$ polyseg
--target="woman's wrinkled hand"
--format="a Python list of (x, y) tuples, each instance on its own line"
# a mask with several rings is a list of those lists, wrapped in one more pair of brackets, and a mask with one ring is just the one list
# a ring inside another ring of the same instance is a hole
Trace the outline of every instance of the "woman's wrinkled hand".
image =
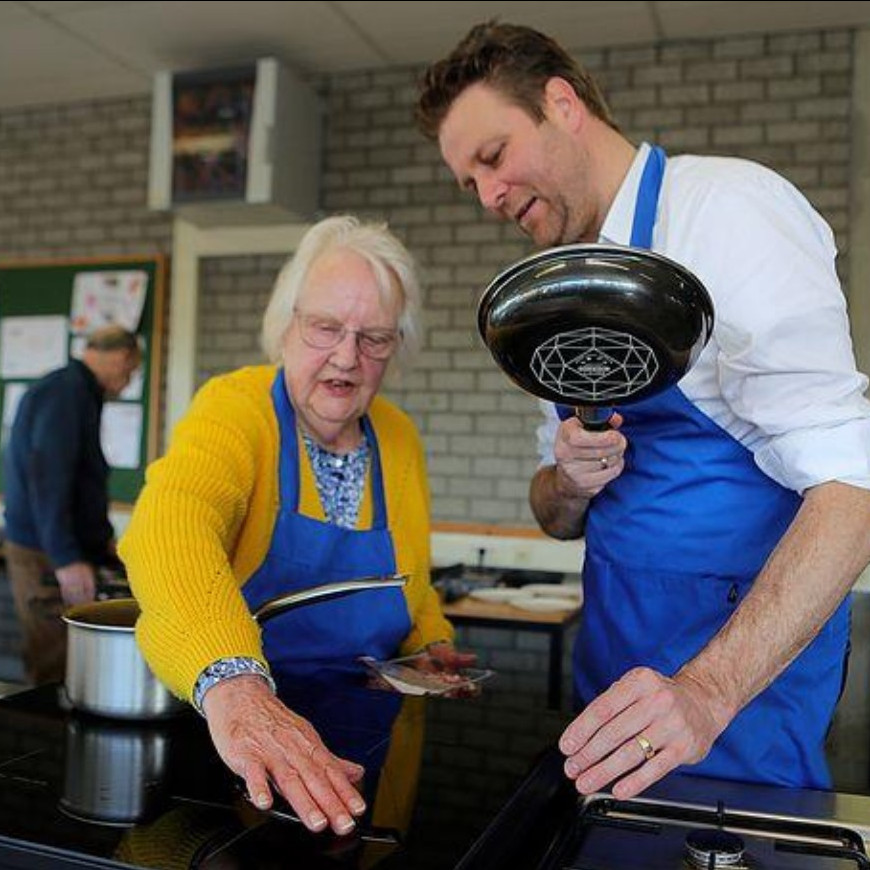
[(365, 812), (365, 803), (355, 785), (361, 781), (365, 770), (356, 764), (333, 755), (307, 720), (291, 711), (273, 694), (264, 680), (253, 674), (231, 678), (215, 685), (204, 695), (203, 708), (213, 742), (219, 755), (231, 770), (244, 779), (250, 800), (259, 809), (268, 809), (273, 803), (272, 787), (287, 800), (304, 825), (311, 831), (323, 831), (328, 825), (337, 835), (346, 835), (355, 828), (354, 818)]
[(428, 654), (443, 671), (454, 672), (466, 667), (474, 666), (478, 660), (475, 653), (458, 651), (449, 641), (443, 641), (430, 644), (425, 648)]
[(455, 679), (457, 684), (455, 688), (450, 688), (443, 693), (443, 697), (460, 698), (477, 697), (482, 692), (479, 684), (468, 680), (462, 673), (462, 669), (474, 666), (477, 661), (477, 654), (456, 650), (452, 643), (446, 641), (429, 644), (426, 648), (427, 656), (422, 659), (421, 669), (429, 669), (437, 673), (445, 680)]

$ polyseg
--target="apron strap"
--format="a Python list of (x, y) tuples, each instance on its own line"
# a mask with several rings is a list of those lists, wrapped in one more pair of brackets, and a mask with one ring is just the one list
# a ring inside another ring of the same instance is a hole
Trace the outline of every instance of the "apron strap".
[(282, 369), (278, 368), (271, 390), (272, 397), (279, 425), (279, 482), (280, 504), (297, 513), (299, 503), (298, 446), (294, 412), (287, 393)]
[[(652, 245), (653, 232), (657, 215), (658, 202), (665, 169), (666, 158), (664, 150), (659, 146), (651, 146), (643, 171), (636, 199), (631, 234), (630, 245), (635, 248), (650, 249)], [(563, 421), (574, 416), (577, 411), (574, 407), (556, 404), (557, 416)]]
[(653, 231), (655, 225), (659, 195), (664, 176), (666, 158), (663, 149), (658, 146), (652, 146), (643, 170), (635, 207), (630, 244), (637, 248), (650, 249), (652, 245)]
[(385, 529), (387, 525), (387, 510), (378, 442), (369, 417), (365, 415), (362, 420), (363, 430), (368, 442), (370, 450), (373, 510), (372, 529)]

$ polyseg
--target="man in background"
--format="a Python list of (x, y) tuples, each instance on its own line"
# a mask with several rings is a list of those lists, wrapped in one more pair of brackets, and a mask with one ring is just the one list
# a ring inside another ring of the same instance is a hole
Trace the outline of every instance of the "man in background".
[(26, 675), (33, 684), (58, 681), (65, 675), (66, 629), (60, 618), (63, 608), (95, 599), (96, 567), (116, 560), (113, 529), (108, 516), (108, 465), (101, 446), (100, 427), (104, 399), (117, 397), (130, 381), (142, 358), (136, 335), (118, 326), (107, 326), (90, 334), (81, 360), (73, 359), (63, 368), (51, 372), (33, 384), (23, 396), (3, 455), (7, 569), (23, 637), (23, 658)]

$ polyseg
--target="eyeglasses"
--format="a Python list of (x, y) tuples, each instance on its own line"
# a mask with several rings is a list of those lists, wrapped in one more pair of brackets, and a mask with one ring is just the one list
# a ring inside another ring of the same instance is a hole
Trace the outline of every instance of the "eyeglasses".
[(301, 339), (310, 347), (323, 350), (335, 347), (341, 343), (348, 333), (355, 334), (357, 347), (360, 353), (374, 360), (384, 360), (391, 357), (401, 333), (396, 330), (350, 330), (342, 323), (325, 315), (307, 314), (294, 309), (294, 313), (299, 325)]

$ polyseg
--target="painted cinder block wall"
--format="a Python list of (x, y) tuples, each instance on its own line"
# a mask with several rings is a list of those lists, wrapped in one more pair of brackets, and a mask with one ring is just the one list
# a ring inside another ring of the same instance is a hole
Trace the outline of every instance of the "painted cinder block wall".
[[(388, 222), (419, 258), (425, 277), (425, 344), (416, 369), (388, 393), (414, 416), (426, 441), (435, 520), (532, 526), (526, 498), (528, 481), (536, 466), (534, 430), (539, 418), (535, 403), (512, 386), (495, 367), (476, 335), (475, 307), (478, 294), (496, 272), (531, 249), (514, 228), (491, 221), (470, 198), (460, 192), (439, 159), (436, 148), (421, 138), (411, 120), (419, 66), (327, 76), (314, 82), (326, 106), (322, 213), (352, 211)], [(678, 42), (585, 52), (580, 59), (599, 76), (622, 129), (634, 140), (653, 139), (672, 152), (728, 153), (760, 160), (798, 184), (835, 229), (842, 254), (841, 275), (846, 273), (854, 33), (846, 29)], [(145, 96), (0, 111), (0, 257), (5, 259), (170, 252), (173, 226), (169, 215), (149, 212), (146, 205), (150, 100)], [(260, 316), (282, 257), (249, 256), (203, 261), (198, 342), (198, 379), (261, 359), (257, 343)], [(0, 637), (8, 650), (15, 630), (8, 599), (0, 606)], [(0, 582), (0, 596), (8, 597), (8, 586)]]
[[(526, 500), (528, 480), (536, 465), (533, 437), (538, 415), (534, 402), (511, 386), (494, 365), (475, 334), (475, 302), (481, 290), (499, 269), (531, 249), (514, 228), (493, 222), (467, 195), (460, 192), (440, 161), (436, 148), (421, 138), (411, 120), (418, 66), (380, 71), (362, 71), (326, 77), (316, 82), (326, 105), (326, 133), (321, 202), (323, 214), (347, 210), (387, 221), (418, 256), (425, 276), (426, 341), (415, 371), (389, 393), (417, 419), (427, 446), (436, 519), (532, 525)], [(671, 43), (585, 52), (581, 60), (600, 77), (621, 127), (633, 140), (654, 139), (673, 152), (734, 153), (769, 164), (800, 186), (835, 228), (844, 258), (848, 226), (851, 86), (853, 35), (848, 29)], [(149, 99), (139, 98), (0, 111), (0, 255), (4, 258), (170, 251), (172, 226), (168, 215), (147, 211)], [(257, 335), (260, 316), (281, 257), (237, 257), (205, 262), (203, 268), (198, 367), (200, 378), (258, 359)]]

